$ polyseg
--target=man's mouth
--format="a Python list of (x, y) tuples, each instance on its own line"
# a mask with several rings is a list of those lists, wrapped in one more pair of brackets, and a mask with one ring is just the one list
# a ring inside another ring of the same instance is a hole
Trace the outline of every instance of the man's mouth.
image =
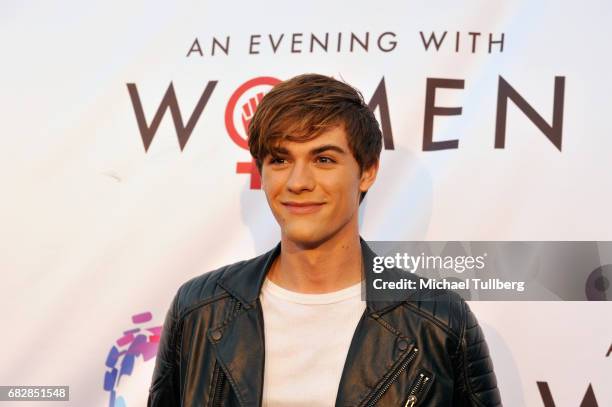
[(282, 202), (283, 206), (291, 213), (298, 214), (306, 214), (316, 212), (325, 204), (320, 202), (314, 202), (310, 201), (300, 202), (289, 201), (287, 202)]

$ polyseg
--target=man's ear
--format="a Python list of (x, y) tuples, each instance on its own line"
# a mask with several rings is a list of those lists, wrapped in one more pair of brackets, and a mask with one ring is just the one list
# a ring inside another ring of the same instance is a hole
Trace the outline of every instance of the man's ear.
[(369, 168), (363, 170), (360, 179), (360, 184), (359, 189), (363, 192), (367, 191), (372, 185), (376, 179), (378, 171), (379, 165), (379, 160), (375, 161)]

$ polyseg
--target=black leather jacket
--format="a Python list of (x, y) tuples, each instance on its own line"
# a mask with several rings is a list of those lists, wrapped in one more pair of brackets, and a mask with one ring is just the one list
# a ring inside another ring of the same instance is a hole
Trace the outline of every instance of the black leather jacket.
[[(367, 301), (366, 309), (356, 329), (348, 352), (337, 395), (336, 406), (502, 406), (492, 363), (485, 339), (476, 319), (465, 302), (455, 293), (447, 292), (434, 300), (420, 301)], [(148, 406), (260, 406), (262, 401), (264, 361), (264, 340), (263, 317), (259, 297), (264, 278), (273, 260), (280, 252), (280, 242), (274, 249), (258, 257), (226, 266), (188, 281), (179, 288), (165, 320), (148, 399)], [(372, 264), (375, 254), (361, 238), (363, 264)]]

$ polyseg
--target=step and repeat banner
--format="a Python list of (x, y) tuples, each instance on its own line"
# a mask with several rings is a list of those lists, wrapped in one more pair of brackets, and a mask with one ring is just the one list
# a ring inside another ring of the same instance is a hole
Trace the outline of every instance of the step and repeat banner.
[[(225, 264), (263, 254), (279, 241), (279, 229), (268, 207), (247, 148), (246, 128), (259, 98), (278, 82), (302, 73), (324, 73), (358, 87), (381, 124), (384, 140), (379, 176), (360, 208), (360, 235), (370, 241), (612, 241), (612, 86), (609, 79), (612, 4), (602, 1), (392, 1), (228, 2), (196, 1), (77, 2), (9, 1), (0, 5), (1, 72), (0, 177), (3, 193), (0, 203), (0, 320), (2, 324), (0, 385), (69, 386), (69, 400), (53, 405), (138, 407), (145, 405), (164, 315), (180, 283)], [(551, 289), (546, 301), (470, 301), (488, 340), (505, 406), (612, 406), (612, 309), (610, 300), (610, 251), (599, 251), (597, 278), (581, 269), (571, 281), (571, 301)], [(562, 285), (569, 274), (552, 275), (546, 281)]]

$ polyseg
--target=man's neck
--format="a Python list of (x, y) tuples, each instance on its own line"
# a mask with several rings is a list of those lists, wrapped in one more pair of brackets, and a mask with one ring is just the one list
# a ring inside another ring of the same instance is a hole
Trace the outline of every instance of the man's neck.
[(311, 249), (304, 249), (288, 239), (281, 239), (281, 252), (272, 265), (267, 277), (276, 284), (288, 290), (304, 293), (323, 293), (336, 291), (358, 283), (362, 277), (362, 259), (360, 238), (357, 231), (347, 236), (336, 236)]

